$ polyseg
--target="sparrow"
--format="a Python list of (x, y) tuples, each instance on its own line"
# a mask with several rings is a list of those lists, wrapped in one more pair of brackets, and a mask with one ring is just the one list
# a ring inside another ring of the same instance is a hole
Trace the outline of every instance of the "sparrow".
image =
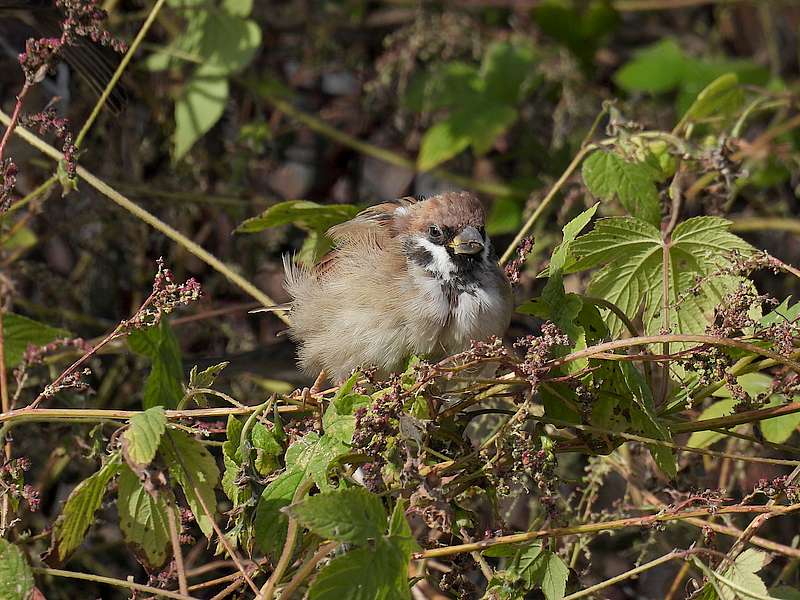
[[(0, 0), (0, 21), (4, 26), (0, 31), (1, 35), (17, 38), (20, 46), (17, 50), (22, 51), (24, 44), (24, 37), (52, 37), (57, 38), (61, 36), (60, 22), (64, 17), (52, 0)], [(91, 88), (96, 95), (100, 96), (111, 79), (121, 59), (120, 55), (110, 48), (103, 46), (87, 37), (79, 37), (70, 45), (63, 48), (60, 57), (71, 66)], [(105, 106), (114, 114), (119, 114), (124, 108), (128, 99), (128, 90), (121, 82), (117, 82), (110, 94)]]
[(468, 349), (472, 340), (484, 340), (492, 336), (502, 336), (509, 324), (513, 306), (511, 285), (497, 261), (485, 229), (485, 211), (477, 196), (464, 191), (444, 193), (422, 200), (406, 198), (369, 207), (351, 220), (335, 226), (328, 231), (335, 248), (312, 267), (297, 266), (289, 255), (284, 257), (285, 287), (292, 300), (288, 303), (291, 336), (298, 345), (299, 366), (310, 375), (322, 374), (343, 382), (355, 368), (374, 365), (382, 375), (401, 370), (412, 354), (434, 360)]

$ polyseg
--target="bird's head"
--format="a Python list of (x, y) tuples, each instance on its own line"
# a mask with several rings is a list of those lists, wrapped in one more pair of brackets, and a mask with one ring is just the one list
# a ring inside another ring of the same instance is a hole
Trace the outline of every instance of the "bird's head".
[(485, 231), (485, 211), (477, 196), (467, 192), (446, 192), (416, 203), (402, 206), (395, 211), (395, 218), (404, 241), (404, 249), (408, 260), (440, 279), (462, 278), (494, 262), (490, 240)]

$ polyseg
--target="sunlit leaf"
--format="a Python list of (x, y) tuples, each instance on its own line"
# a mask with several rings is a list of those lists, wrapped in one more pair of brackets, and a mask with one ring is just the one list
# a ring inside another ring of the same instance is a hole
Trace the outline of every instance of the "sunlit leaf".
[(34, 580), (32, 572), (21, 549), (6, 539), (0, 539), (0, 597), (6, 600), (28, 600), (34, 587)]

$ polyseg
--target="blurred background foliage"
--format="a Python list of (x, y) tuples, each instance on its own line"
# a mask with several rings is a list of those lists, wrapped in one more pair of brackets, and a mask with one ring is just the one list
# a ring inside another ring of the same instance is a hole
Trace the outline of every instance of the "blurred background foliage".
[[(749, 119), (740, 126), (742, 170), (735, 174), (735, 194), (722, 196), (703, 189), (684, 205), (684, 218), (705, 213), (732, 218), (735, 232), (788, 263), (800, 264), (798, 207), (800, 143), (795, 117), (800, 76), (800, 8), (795, 1), (609, 0), (469, 0), (445, 2), (418, 0), (168, 0), (123, 80), (131, 97), (124, 113), (104, 112), (83, 146), (81, 164), (244, 275), (278, 302), (283, 301), (281, 256), (291, 252), (308, 262), (326, 250), (325, 229), (366, 205), (407, 195), (429, 195), (445, 189), (475, 189), (490, 207), (489, 230), (500, 253), (568, 165), (608, 101), (625, 129), (673, 129), (708, 83), (732, 72), (743, 86), (742, 97), (725, 95), (721, 101), (747, 107)], [(12, 212), (2, 242), (2, 273), (12, 284), (11, 310), (52, 327), (28, 333), (44, 342), (69, 332), (91, 340), (138, 307), (152, 280), (155, 259), (163, 255), (181, 280), (192, 275), (202, 282), (205, 297), (195, 309), (171, 319), (170, 362), (188, 368), (231, 362), (217, 381), (243, 403), (252, 403), (267, 390), (286, 390), (304, 382), (295, 370), (293, 344), (279, 333), (286, 325), (270, 316), (246, 314), (256, 304), (217, 272), (83, 183), (65, 197), (55, 188)], [(537, 279), (567, 222), (593, 203), (576, 172), (535, 228), (536, 246), (516, 293), (519, 302), (540, 294), (545, 281)], [(93, 407), (140, 408), (144, 391), (136, 377), (147, 363), (120, 344), (92, 360)], [(48, 427), (49, 466), (40, 482), (45, 517), (54, 515), (71, 486), (89, 471), (71, 456), (85, 455), (93, 440), (78, 429)], [(36, 110), (58, 95), (57, 109), (80, 125), (96, 99), (64, 66), (34, 91), (27, 108)], [(30, 32), (24, 22), (6, 18), (0, 24), (0, 98), (7, 113), (22, 82), (16, 55)], [(18, 192), (31, 193), (52, 174), (52, 163), (17, 138), (11, 147), (20, 169)], [(107, 0), (111, 30), (130, 41), (152, 6), (148, 2)], [(764, 276), (756, 284), (780, 298), (797, 292), (795, 278)], [(531, 333), (536, 321), (518, 314), (509, 336)], [(75, 559), (101, 575), (110, 569), (80, 552)], [(620, 214), (623, 208), (607, 201), (597, 214)], [(566, 277), (567, 291), (577, 289), (585, 274)], [(63, 403), (84, 407), (86, 397), (65, 395)], [(698, 126), (698, 136), (714, 128), (714, 121)], [(753, 481), (763, 473), (743, 473)]]

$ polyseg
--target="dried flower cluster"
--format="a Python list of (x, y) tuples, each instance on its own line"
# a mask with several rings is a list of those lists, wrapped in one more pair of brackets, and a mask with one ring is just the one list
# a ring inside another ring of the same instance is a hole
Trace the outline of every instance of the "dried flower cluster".
[(130, 331), (153, 326), (159, 323), (163, 315), (169, 314), (177, 308), (198, 300), (202, 292), (200, 285), (193, 277), (182, 283), (177, 283), (171, 270), (164, 266), (163, 257), (157, 260), (158, 270), (154, 280), (152, 293), (148, 299), (136, 313), (133, 317), (124, 323), (126, 330)]
[(37, 129), (39, 133), (43, 135), (50, 131), (54, 132), (57, 138), (62, 140), (62, 151), (66, 168), (66, 172), (69, 178), (74, 178), (77, 170), (77, 147), (74, 145), (72, 133), (69, 127), (69, 121), (67, 118), (59, 117), (54, 107), (51, 106), (40, 112), (29, 115), (24, 115), (20, 117), (20, 124), (24, 126)]
[(40, 504), (39, 493), (33, 486), (24, 482), (24, 472), (29, 470), (31, 466), (31, 461), (26, 457), (20, 457), (6, 462), (0, 469), (0, 485), (2, 495), (9, 495), (14, 501), (24, 500), (28, 505), (31, 511), (38, 511)]
[(524, 237), (517, 248), (517, 254), (516, 258), (509, 262), (505, 268), (505, 272), (511, 283), (515, 285), (519, 283), (523, 265), (532, 251), (534, 246), (534, 241), (533, 237)]

